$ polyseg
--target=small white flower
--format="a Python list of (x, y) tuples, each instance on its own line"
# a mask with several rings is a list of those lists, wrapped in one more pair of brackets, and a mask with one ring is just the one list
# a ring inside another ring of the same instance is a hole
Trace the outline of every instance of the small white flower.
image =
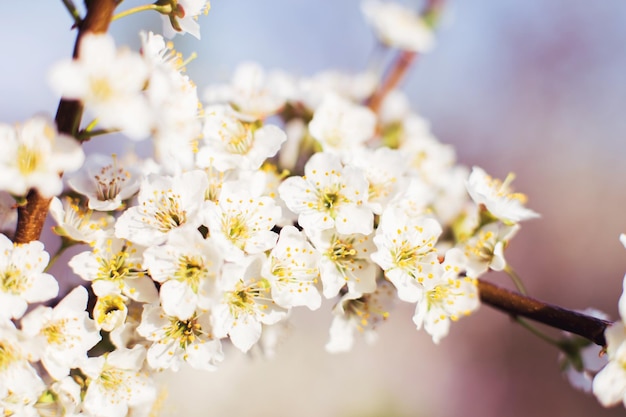
[(428, 282), (435, 280), (440, 266), (435, 246), (442, 231), (440, 224), (432, 218), (422, 217), (411, 218), (399, 210), (388, 209), (383, 214), (375, 236), (373, 240), (378, 250), (370, 256), (385, 272), (386, 277), (395, 285), (398, 291), (398, 296), (402, 301), (417, 302), (423, 295), (424, 289)]
[(422, 326), (433, 338), (434, 343), (438, 343), (442, 338), (448, 334), (451, 321), (456, 321), (462, 316), (468, 315), (480, 306), (476, 279), (466, 277), (458, 277), (464, 269), (466, 260), (461, 250), (457, 249), (452, 249), (446, 252), (445, 261), (440, 266), (435, 279), (425, 282), (425, 289), (417, 303), (415, 314), (413, 320), (419, 330)]
[(167, 315), (157, 304), (145, 305), (140, 326), (137, 328), (137, 332), (153, 343), (148, 349), (147, 356), (147, 362), (151, 368), (159, 370), (164, 369), (179, 370), (181, 363), (187, 362), (192, 368), (206, 370), (214, 370), (217, 364), (224, 359), (220, 340), (214, 338), (211, 332), (211, 323), (209, 313), (195, 313), (184, 319)]
[(143, 409), (151, 406), (156, 398), (156, 390), (153, 382), (141, 369), (145, 359), (146, 351), (142, 346), (137, 345), (132, 349), (118, 349), (103, 356), (90, 358), (82, 364), (80, 368), (90, 379), (84, 399), (83, 406), (88, 415), (96, 417), (126, 417), (129, 412), (134, 415), (133, 409)]
[(0, 170), (2, 174), (0, 178), (0, 190), (7, 191), (14, 195), (25, 196), (31, 188), (35, 188), (43, 195), (49, 197), (60, 194), (63, 188), (63, 184), (59, 174), (63, 172), (71, 172), (79, 169), (84, 160), (84, 153), (78, 142), (69, 136), (58, 133), (54, 122), (47, 117), (37, 115), (20, 125), (12, 126), (0, 123)]
[[(606, 341), (606, 351), (608, 358), (608, 364), (594, 377), (592, 385), (592, 391), (601, 404), (606, 407), (613, 406), (621, 402), (626, 408), (626, 307), (626, 275), (623, 280), (623, 290), (618, 303), (618, 309), (620, 314), (621, 320), (615, 322), (605, 330), (604, 334)], [(621, 234), (620, 239), (624, 245), (626, 239)]]
[(258, 197), (238, 183), (226, 183), (223, 187), (217, 204), (210, 201), (206, 203), (206, 221), (211, 237), (223, 250), (225, 259), (229, 261), (236, 261), (247, 254), (258, 254), (270, 249), (275, 245), (278, 235), (271, 230), (281, 217), (281, 209), (274, 202), (272, 198), (265, 196)]
[(0, 413), (5, 416), (14, 416), (35, 417), (40, 416), (34, 407), (35, 403), (46, 387), (44, 383), (29, 362), (37, 359), (27, 348), (29, 344), (23, 334), (17, 330), (11, 321), (0, 319)]
[(50, 86), (65, 98), (80, 100), (85, 106), (98, 120), (99, 125), (107, 129), (120, 129), (132, 139), (144, 139), (149, 135), (153, 122), (146, 100), (142, 92), (148, 79), (148, 68), (141, 56), (126, 49), (117, 50), (112, 37), (107, 34), (96, 34), (88, 33), (81, 37), (78, 59), (64, 61), (56, 64), (50, 72)]
[(370, 109), (364, 106), (354, 104), (335, 94), (328, 94), (315, 112), (309, 126), (310, 135), (319, 141), (324, 151), (334, 153), (347, 153), (357, 149), (374, 136), (376, 125), (376, 116)]
[(92, 282), (92, 287), (96, 295), (101, 296), (112, 294), (122, 294), (134, 300), (141, 302), (151, 302), (157, 299), (157, 291), (153, 282), (147, 274), (142, 264), (142, 255), (143, 249), (137, 247), (128, 241), (111, 237), (100, 240), (91, 251), (82, 252), (71, 259), (68, 264), (76, 274), (85, 280)]
[(373, 212), (367, 205), (368, 191), (368, 182), (361, 170), (349, 166), (343, 167), (338, 157), (327, 153), (316, 153), (310, 158), (305, 167), (305, 177), (294, 176), (286, 179), (279, 187), (279, 193), (289, 209), (295, 213), (299, 214), (298, 221), (305, 230), (322, 230), (334, 227), (340, 234), (347, 234), (360, 233), (368, 236), (373, 230)]
[(297, 102), (301, 102), (308, 108), (313, 109), (317, 109), (329, 94), (337, 94), (345, 98), (354, 102), (362, 102), (372, 95), (378, 85), (379, 80), (379, 76), (372, 71), (360, 73), (351, 73), (329, 70), (314, 75), (313, 77), (301, 79), (299, 83), (296, 97), (291, 99)]
[(108, 156), (97, 154), (91, 154), (83, 167), (79, 172), (68, 179), (69, 186), (77, 192), (88, 198), (88, 207), (93, 210), (110, 211), (118, 209), (124, 201), (131, 197), (138, 191), (142, 177), (139, 171), (132, 167), (125, 167), (119, 163), (116, 155)]
[[(564, 331), (564, 340), (570, 347), (574, 347), (577, 350), (569, 351), (567, 355), (563, 352), (559, 352), (559, 363), (561, 371), (563, 372), (572, 386), (573, 387), (586, 393), (591, 393), (593, 380), (595, 376), (608, 362), (607, 355), (603, 354), (603, 347), (583, 338), (571, 334)], [(591, 308), (587, 308), (580, 313), (604, 320), (609, 320), (609, 316), (601, 311)]]
[(182, 320), (187, 320), (191, 318), (197, 309), (208, 309), (215, 294), (215, 281), (222, 264), (222, 257), (217, 249), (210, 239), (203, 239), (201, 234), (195, 229), (179, 229), (169, 235), (166, 245), (149, 247), (144, 253), (144, 264), (153, 279), (161, 284), (159, 293), (163, 310), (169, 316), (175, 316)]
[(24, 244), (14, 244), (4, 235), (0, 234), (0, 307), (0, 319), (20, 318), (25, 312), (29, 303), (33, 303), (50, 300), (58, 294), (59, 287), (55, 278), (51, 275), (43, 272), (49, 262), (49, 255), (44, 249), (44, 245), (38, 241), (34, 241)]
[(251, 119), (247, 119), (227, 106), (214, 106), (206, 109), (203, 131), (204, 138), (197, 154), (197, 162), (199, 166), (204, 167), (212, 166), (221, 171), (230, 169), (255, 170), (259, 168), (266, 159), (275, 155), (287, 138), (285, 132), (276, 126), (270, 125), (260, 126)]
[(434, 45), (434, 37), (432, 31), (416, 12), (396, 2), (384, 2), (380, 0), (364, 0), (361, 4), (362, 11), (369, 24), (371, 24), (379, 39), (387, 45), (405, 50), (423, 53), (431, 50)]
[(204, 198), (208, 185), (208, 181), (205, 173), (199, 170), (195, 170), (172, 177), (154, 175), (149, 175), (142, 183), (138, 197), (138, 205), (127, 209), (117, 221), (115, 228), (116, 236), (144, 246), (158, 245), (165, 242), (169, 233), (179, 227), (184, 226), (195, 228), (200, 226), (202, 222), (201, 212), (204, 202)]
[(367, 343), (373, 343), (377, 338), (376, 327), (387, 319), (395, 298), (393, 288), (387, 281), (381, 281), (375, 292), (361, 296), (349, 293), (344, 295), (333, 310), (334, 318), (330, 330), (330, 338), (325, 347), (328, 352), (336, 353), (349, 351), (353, 346), (355, 333), (363, 334)]
[(321, 306), (321, 298), (318, 287), (319, 271), (318, 267), (319, 255), (307, 241), (305, 236), (293, 226), (284, 226), (281, 231), (278, 242), (269, 255), (268, 260), (263, 264), (262, 275), (270, 282), (272, 299), (281, 307), (288, 308), (299, 306), (306, 306), (313, 311)]
[(187, 170), (193, 168), (194, 154), (197, 150), (197, 143), (201, 133), (202, 125), (199, 113), (199, 101), (195, 84), (184, 74), (185, 64), (180, 53), (173, 49), (171, 42), (166, 43), (162, 36), (151, 33), (141, 32), (142, 54), (151, 70), (145, 93), (151, 111), (154, 116), (154, 126), (152, 132), (155, 148), (155, 157), (164, 168), (166, 172), (175, 172), (179, 169)]
[(344, 235), (337, 233), (333, 228), (328, 230), (308, 232), (311, 240), (321, 255), (320, 267), (320, 274), (324, 289), (323, 293), (326, 298), (331, 298), (337, 295), (342, 288), (347, 287), (347, 292), (358, 297), (363, 294), (375, 291), (376, 287), (376, 277), (378, 270), (375, 264), (371, 261), (370, 256), (374, 251), (375, 247), (370, 236), (359, 234)]
[(178, 33), (183, 34), (188, 33), (200, 40), (200, 28), (197, 19), (200, 14), (207, 14), (210, 8), (210, 4), (209, 0), (177, 0), (173, 11), (167, 16), (163, 16), (163, 30), (164, 36), (171, 39)]
[(462, 249), (467, 259), (467, 275), (473, 278), (478, 278), (489, 269), (496, 271), (502, 271), (507, 265), (503, 253), (505, 248), (520, 228), (518, 224), (508, 226), (498, 222), (494, 222), (486, 225), (475, 232), (473, 236), (462, 242), (457, 246)]
[(509, 185), (514, 180), (514, 174), (509, 174), (503, 183), (502, 182), (487, 175), (485, 171), (478, 167), (474, 167), (467, 181), (467, 189), (471, 197), (476, 204), (480, 206), (484, 206), (492, 215), (505, 223), (510, 224), (529, 219), (539, 217), (539, 214), (523, 206), (527, 199), (525, 195), (520, 193), (513, 193)]
[(283, 107), (286, 101), (285, 97), (294, 88), (290, 79), (286, 74), (278, 72), (267, 74), (261, 66), (254, 62), (245, 62), (238, 65), (235, 70), (230, 84), (209, 87), (205, 90), (204, 98), (209, 104), (228, 103), (239, 112), (257, 119), (263, 119), (275, 113)]
[(621, 402), (626, 408), (626, 327), (623, 321), (618, 321), (606, 329), (605, 334), (607, 345), (606, 349), (609, 362), (595, 377), (592, 384), (592, 391), (601, 404), (606, 407), (613, 406)]
[(225, 264), (219, 282), (219, 289), (224, 293), (218, 305), (212, 309), (212, 318), (214, 333), (217, 337), (224, 337), (228, 334), (233, 344), (243, 352), (247, 352), (260, 338), (263, 324), (269, 325), (274, 324), (286, 317), (287, 311), (277, 305), (271, 297), (271, 287), (268, 281), (262, 277), (261, 270), (264, 259), (262, 255), (249, 259), (247, 263)]
[(95, 212), (79, 204), (79, 201), (66, 196), (62, 201), (56, 197), (52, 199), (50, 206), (50, 213), (58, 225), (53, 228), (54, 232), (60, 236), (65, 237), (78, 242), (92, 243), (99, 239), (102, 239), (113, 234), (114, 217), (107, 213), (101, 212)]
[(354, 149), (345, 155), (344, 160), (347, 164), (360, 168), (364, 173), (369, 183), (368, 204), (372, 209), (375, 214), (381, 214), (383, 210), (398, 192), (402, 183), (402, 178), (406, 170), (407, 164), (406, 158), (401, 151), (384, 147), (373, 150), (367, 148)]
[[(434, 186), (438, 184), (441, 180), (441, 176), (445, 174), (454, 166), (456, 157), (454, 149), (451, 145), (443, 144), (436, 139), (430, 132), (428, 127), (424, 127), (425, 131), (420, 131), (420, 126), (413, 126), (408, 129), (405, 128), (406, 136), (399, 149), (409, 161), (409, 174), (417, 176), (429, 185)], [(405, 123), (417, 125), (421, 122), (418, 117), (413, 115)], [(416, 132), (410, 132), (411, 128), (417, 130)]]
[(126, 304), (127, 298), (120, 294), (113, 293), (98, 297), (93, 310), (93, 315), (96, 327), (105, 331), (111, 332), (124, 326), (128, 313), (128, 308)]
[(71, 368), (76, 368), (81, 359), (87, 358), (87, 351), (97, 344), (101, 337), (93, 322), (89, 317), (86, 310), (87, 304), (87, 292), (84, 287), (79, 286), (66, 296), (54, 308), (40, 306), (22, 318), (21, 323), (23, 332), (31, 337), (36, 338), (38, 347), (41, 351), (40, 359), (48, 372), (54, 379), (59, 380), (68, 375)]

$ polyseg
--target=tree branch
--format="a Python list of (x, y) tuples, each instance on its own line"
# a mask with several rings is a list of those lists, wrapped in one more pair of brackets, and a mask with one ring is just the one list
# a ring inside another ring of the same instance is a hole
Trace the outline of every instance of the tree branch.
[(480, 298), (483, 303), (509, 314), (514, 317), (519, 316), (525, 317), (547, 325), (556, 328), (581, 336), (600, 346), (606, 346), (606, 341), (603, 333), (612, 322), (600, 319), (543, 302), (499, 287), (483, 280), (478, 280), (478, 286)]
[(368, 100), (367, 104), (370, 109), (376, 113), (377, 113), (384, 99), (400, 82), (410, 68), (417, 55), (415, 52), (409, 51), (402, 51), (395, 60), (387, 76)]
[[(35, 189), (31, 189), (26, 198), (28, 203), (18, 208), (18, 219), (15, 237), (15, 243), (26, 243), (39, 239), (47, 214), (51, 199), (43, 196)], [(77, 59), (81, 38), (86, 33), (106, 33), (112, 18), (115, 9), (118, 4), (118, 0), (91, 0), (87, 13), (80, 25), (74, 48), (73, 57)], [(83, 108), (81, 103), (75, 100), (66, 100), (62, 99), (59, 104), (55, 120), (59, 132), (75, 136), (81, 121)]]

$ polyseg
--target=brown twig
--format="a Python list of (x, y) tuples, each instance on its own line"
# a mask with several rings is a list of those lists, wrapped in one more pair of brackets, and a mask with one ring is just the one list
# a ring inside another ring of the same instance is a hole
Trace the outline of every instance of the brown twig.
[[(417, 53), (412, 51), (400, 51), (392, 64), (385, 77), (378, 87), (366, 102), (369, 108), (377, 114), (384, 99), (391, 91), (397, 87), (411, 67), (417, 56)], [(431, 28), (435, 26), (438, 20), (440, 13), (444, 6), (445, 0), (427, 0), (421, 15), (424, 20)]]
[[(39, 239), (47, 214), (51, 199), (43, 196), (36, 189), (31, 189), (26, 197), (27, 203), (18, 208), (18, 219), (15, 237), (15, 243), (26, 243)], [(94, 33), (106, 33), (112, 18), (115, 9), (119, 2), (118, 0), (92, 0), (89, 4), (87, 14), (80, 26), (74, 48), (73, 57), (78, 57), (79, 46), (83, 35), (89, 32)], [(55, 119), (58, 132), (75, 136), (79, 126), (83, 108), (79, 101), (61, 99)]]
[(547, 325), (556, 328), (581, 336), (600, 346), (606, 346), (606, 341), (603, 333), (612, 322), (600, 319), (539, 301), (529, 297), (504, 289), (485, 281), (479, 280), (478, 285), (481, 301), (514, 317), (519, 316), (528, 318)]
[(410, 68), (417, 55), (417, 52), (407, 51), (401, 51), (392, 66), (384, 80), (368, 100), (367, 104), (370, 109), (377, 113), (384, 99), (392, 90), (396, 88)]

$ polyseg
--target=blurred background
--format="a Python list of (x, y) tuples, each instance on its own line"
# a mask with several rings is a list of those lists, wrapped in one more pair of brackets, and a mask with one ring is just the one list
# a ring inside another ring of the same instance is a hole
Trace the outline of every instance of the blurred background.
[[(421, 58), (403, 85), (415, 107), (428, 120), (440, 141), (455, 145), (459, 162), (468, 166), (479, 165), (496, 177), (504, 178), (510, 170), (518, 175), (513, 187), (529, 196), (529, 207), (542, 214), (542, 219), (526, 222), (507, 250), (507, 258), (525, 281), (531, 296), (573, 309), (599, 308), (615, 319), (626, 265), (626, 252), (617, 237), (626, 230), (626, 58), (626, 3), (620, 0), (596, 2), (573, 0), (452, 0), (439, 32), (437, 49)], [(412, 305), (400, 304), (380, 330), (379, 342), (369, 347), (360, 340), (352, 353), (332, 356), (323, 351), (331, 318), (329, 305), (316, 313), (298, 310), (274, 360), (242, 355), (228, 348), (226, 360), (215, 373), (185, 371), (175, 375), (162, 374), (159, 379), (170, 383), (162, 407), (164, 416), (327, 416), (331, 417), (476, 416), (623, 416), (624, 408), (604, 410), (594, 398), (575, 391), (559, 372), (556, 350), (511, 322), (510, 318), (485, 306), (472, 316), (453, 325), (450, 335), (436, 347), (428, 335), (414, 330)], [(297, 75), (310, 75), (328, 68), (356, 71), (366, 68), (376, 41), (360, 14), (358, 0), (214, 0), (210, 15), (201, 17), (202, 41), (187, 35), (173, 40), (185, 56), (195, 50), (200, 57), (187, 67), (200, 90), (210, 82), (227, 81), (234, 67), (243, 60), (256, 60), (269, 69), (285, 69)], [(0, 31), (3, 41), (3, 63), (0, 67), (0, 121), (13, 123), (39, 112), (55, 113), (58, 100), (46, 86), (46, 71), (54, 61), (71, 56), (75, 33), (61, 0), (1, 1)], [(111, 26), (118, 43), (138, 47), (138, 29), (162, 30), (159, 16), (149, 13), (130, 17)], [(123, 140), (102, 138), (87, 147), (124, 147)], [(492, 273), (484, 278), (508, 287), (507, 277)], [(142, 4), (127, 0), (121, 8)]]

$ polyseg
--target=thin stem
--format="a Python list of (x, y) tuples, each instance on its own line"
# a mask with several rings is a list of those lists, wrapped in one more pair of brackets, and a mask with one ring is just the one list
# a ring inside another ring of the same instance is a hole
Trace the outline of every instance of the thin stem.
[(478, 287), (481, 301), (485, 304), (500, 310), (514, 317), (525, 317), (552, 327), (576, 334), (587, 339), (600, 346), (606, 346), (606, 341), (603, 333), (612, 322), (600, 319), (543, 302), (499, 287), (483, 280), (478, 280)]
[(70, 14), (74, 20), (74, 25), (75, 27), (79, 27), (82, 23), (82, 19), (78, 10), (74, 4), (72, 0), (62, 0), (63, 3)]
[(503, 270), (508, 274), (518, 291), (523, 295), (527, 295), (527, 291), (521, 279), (514, 270), (508, 263)]
[(515, 321), (523, 327), (532, 333), (536, 336), (548, 343), (560, 349), (561, 349), (561, 343), (557, 340), (549, 336), (541, 331), (536, 327), (530, 323), (526, 320), (520, 317), (515, 317)]
[(119, 131), (118, 129), (106, 129), (88, 130), (84, 129), (77, 133), (76, 137), (79, 141), (84, 142), (94, 137), (112, 133), (120, 132)]
[(64, 237), (62, 237), (62, 241), (61, 245), (57, 251), (51, 258), (48, 263), (47, 267), (44, 270), (44, 272), (47, 272), (61, 256), (67, 249), (77, 244), (78, 242), (69, 239)]
[[(385, 98), (391, 91), (397, 87), (413, 64), (417, 55), (415, 51), (401, 51), (389, 70), (387, 76), (380, 84), (377, 89), (367, 101), (368, 108), (377, 113), (381, 105)], [(432, 29), (436, 24), (445, 2), (444, 0), (428, 0), (425, 5), (424, 9), (421, 13), (422, 17), (428, 26)]]
[(402, 51), (394, 62), (392, 67), (384, 81), (379, 86), (369, 99), (367, 103), (368, 107), (374, 112), (378, 112), (382, 103), (385, 98), (392, 90), (396, 88), (409, 70), (417, 55), (415, 52), (409, 51)]
[(172, 10), (170, 5), (163, 6), (155, 4), (149, 4), (145, 5), (139, 6), (123, 11), (113, 16), (112, 21), (114, 21), (127, 16), (140, 12), (150, 10), (155, 10), (161, 13), (165, 14), (169, 14)]

